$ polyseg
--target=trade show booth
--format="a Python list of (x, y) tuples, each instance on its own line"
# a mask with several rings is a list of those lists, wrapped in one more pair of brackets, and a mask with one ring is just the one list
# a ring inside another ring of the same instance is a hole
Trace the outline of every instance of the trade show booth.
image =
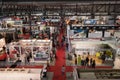
[(27, 63), (25, 62), (29, 62), (33, 63), (31, 62), (40, 63), (48, 63), (46, 62), (50, 60), (50, 55), (52, 47), (52, 41), (50, 40), (42, 40), (32, 39), (30, 40), (21, 40), (17, 42), (13, 42), (6, 46), (9, 48), (10, 55), (9, 53), (9, 61), (14, 61), (18, 59), (19, 58), (23, 62)]
[[(67, 33), (69, 36), (69, 38), (86, 38), (86, 37), (89, 38), (99, 38), (99, 39), (103, 37), (103, 34), (102, 29), (99, 29), (97, 28), (100, 26), (102, 27), (101, 28), (103, 27), (101, 26), (105, 26), (105, 25), (100, 25), (87, 26), (82, 26), (78, 24), (74, 24), (70, 26), (69, 24), (67, 27)], [(104, 33), (104, 37), (111, 37), (111, 34), (113, 34), (113, 31), (111, 30), (106, 30)], [(106, 25), (107, 26), (105, 27), (109, 27), (109, 24), (108, 26)], [(87, 37), (87, 36), (88, 36), (89, 37)]]
[(103, 43), (103, 41), (88, 39), (84, 39), (86, 40), (71, 40), (70, 47), (70, 52), (74, 54), (72, 55), (76, 54), (77, 58), (78, 58), (80, 55), (82, 60), (82, 58), (87, 59), (85, 58), (89, 56), (89, 59), (92, 58), (96, 60), (96, 64), (99, 65), (103, 63), (103, 57), (105, 61), (113, 61), (114, 59), (115, 54), (116, 54), (114, 50), (115, 49), (110, 46), (112, 45), (109, 45), (110, 43), (104, 41)]

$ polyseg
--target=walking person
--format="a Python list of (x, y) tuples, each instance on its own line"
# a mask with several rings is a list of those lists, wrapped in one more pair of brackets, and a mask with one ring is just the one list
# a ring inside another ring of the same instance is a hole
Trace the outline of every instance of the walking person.
[(63, 65), (61, 71), (63, 76), (64, 74), (65, 76), (65, 66)]
[(101, 57), (102, 59), (102, 63), (104, 63), (106, 58), (106, 53), (104, 52)]
[(84, 56), (82, 56), (81, 61), (81, 66), (85, 66), (85, 60)]
[(92, 68), (94, 68), (95, 70), (96, 65), (96, 61), (94, 59), (92, 63)]
[(84, 66), (89, 66), (89, 58), (87, 56), (85, 62), (86, 65)]
[(75, 57), (75, 64), (76, 66), (78, 62), (77, 61), (77, 57)]
[(80, 65), (81, 65), (81, 57), (82, 56), (78, 55), (77, 64)]
[(68, 51), (69, 44), (67, 42), (66, 45), (66, 51)]
[(61, 47), (65, 46), (64, 45), (64, 40), (62, 38), (61, 43)]
[(90, 58), (90, 67), (92, 67), (93, 60), (94, 59)]
[(47, 70), (50, 69), (49, 59), (48, 61), (47, 59)]
[(63, 34), (62, 39), (64, 42), (65, 40), (65, 36)]
[(57, 48), (59, 48), (59, 41), (57, 41)]

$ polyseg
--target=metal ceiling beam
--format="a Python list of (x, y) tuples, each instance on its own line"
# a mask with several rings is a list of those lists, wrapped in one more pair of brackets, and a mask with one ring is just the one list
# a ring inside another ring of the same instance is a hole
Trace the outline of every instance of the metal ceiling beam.
[(1, 6), (4, 13), (7, 14), (16, 12), (17, 13), (21, 13), (19, 12), (24, 11), (25, 13), (32, 12), (30, 13), (38, 12), (42, 12), (45, 16), (47, 12), (48, 13), (51, 12), (55, 13), (54, 12), (64, 15), (66, 13), (76, 13), (74, 14), (79, 15), (85, 13), (89, 13), (93, 15), (94, 13), (94, 15), (98, 15), (97, 13), (101, 14), (99, 15), (109, 14), (109, 13), (114, 15), (115, 14), (120, 14), (120, 4), (116, 3), (110, 3), (109, 1), (109, 4), (103, 3), (105, 4), (101, 3), (102, 4), (94, 3), (95, 2), (88, 4), (82, 4), (78, 3), (74, 4), (75, 3), (68, 4), (70, 3), (60, 4), (45, 4), (47, 3), (43, 4), (33, 3), (27, 4), (29, 3), (25, 4), (27, 3), (22, 4), (18, 3), (17, 4), (13, 3), (8, 3), (4, 2), (6, 3), (0, 4), (0, 6)]

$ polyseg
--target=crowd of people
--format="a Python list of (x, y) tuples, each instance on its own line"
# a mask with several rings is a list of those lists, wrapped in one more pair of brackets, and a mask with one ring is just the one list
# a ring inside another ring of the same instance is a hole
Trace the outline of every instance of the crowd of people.
[[(71, 59), (73, 63), (71, 63), (77, 66), (81, 66), (95, 68), (96, 66), (96, 62), (94, 58), (90, 57), (89, 52), (88, 53), (86, 56), (73, 54), (73, 57), (72, 55)], [(85, 53), (84, 52), (84, 54), (85, 54)]]

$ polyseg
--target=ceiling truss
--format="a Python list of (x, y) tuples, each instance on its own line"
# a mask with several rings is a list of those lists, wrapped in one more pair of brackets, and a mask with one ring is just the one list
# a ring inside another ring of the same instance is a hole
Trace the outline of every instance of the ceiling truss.
[[(13, 14), (22, 13), (20, 14), (25, 13), (25, 14), (32, 13), (43, 13), (43, 15), (50, 15), (47, 13), (57, 13), (62, 16), (65, 15), (92, 15), (90, 14), (95, 15), (119, 15), (120, 13), (120, 4), (118, 3), (106, 3), (108, 4), (104, 3), (106, 4), (101, 3), (97, 4), (99, 3), (82, 4), (76, 3), (77, 4), (73, 3), (69, 4), (65, 3), (66, 4), (58, 3), (55, 4), (55, 3), (48, 4), (44, 3), (45, 4), (37, 3), (26, 3), (28, 4), (24, 3), (22, 4), (16, 3), (18, 4), (14, 3), (6, 3), (8, 2), (4, 3), (6, 2), (0, 4), (1, 9), (0, 9), (1, 14), (10, 15), (8, 14), (15, 13)], [(66, 14), (69, 13), (71, 14)]]

